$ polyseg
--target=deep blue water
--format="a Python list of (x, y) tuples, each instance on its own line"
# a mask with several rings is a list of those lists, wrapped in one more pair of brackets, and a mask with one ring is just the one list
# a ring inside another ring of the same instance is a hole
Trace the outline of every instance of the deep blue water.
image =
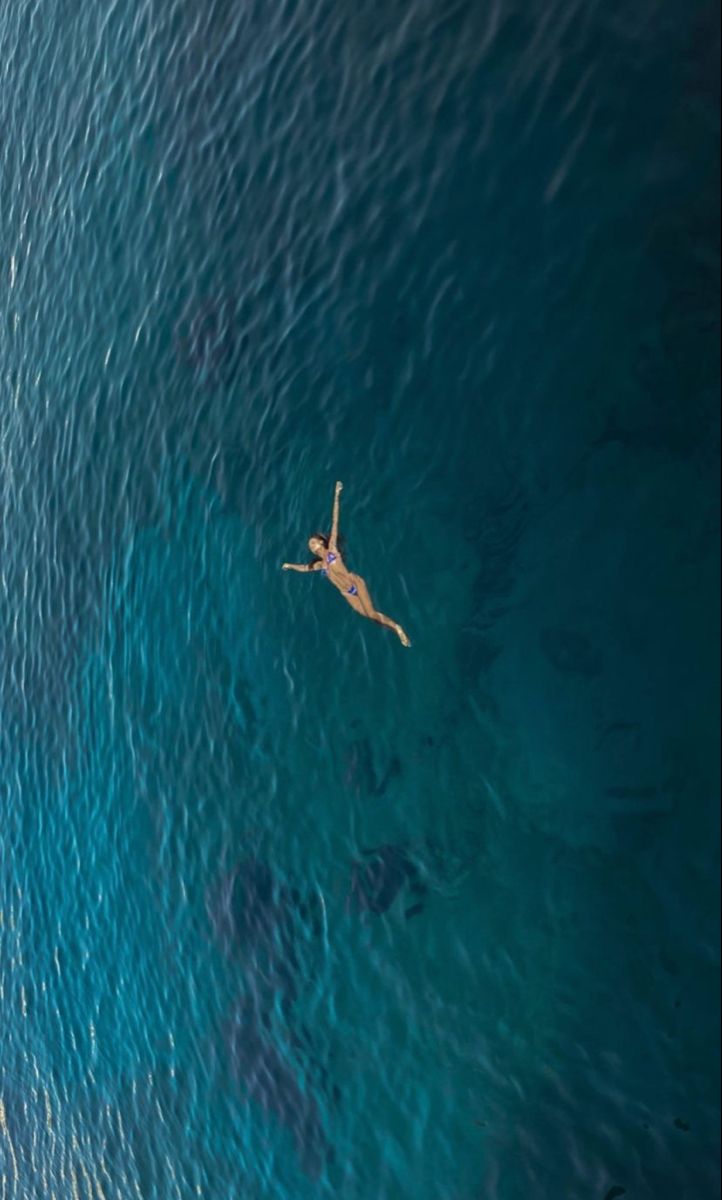
[[(719, 1194), (719, 15), (711, 3), (413, 0), (409, 4), (154, 0), (7, 0), (0, 10), (0, 1188), (1, 1200), (267, 1200), (601, 1200), (623, 1187), (629, 1200), (710, 1200)], [(280, 573), (282, 560), (305, 561), (308, 534), (328, 527), (334, 480), (343, 479), (341, 522), (349, 564), (365, 576), (379, 605), (409, 628), (412, 649), (353, 613), (324, 580)]]

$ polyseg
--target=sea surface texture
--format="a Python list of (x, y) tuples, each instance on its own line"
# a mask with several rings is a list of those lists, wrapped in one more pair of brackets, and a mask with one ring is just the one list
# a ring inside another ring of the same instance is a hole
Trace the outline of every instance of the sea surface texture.
[[(0, 8), (0, 1200), (660, 1200), (712, 1200), (719, 1195), (719, 13), (714, 3), (652, 0), (4, 0)], [(282, 561), (307, 562), (309, 534), (329, 531), (334, 482), (340, 479), (343, 553), (414, 645), (356, 614), (326, 579), (281, 572)]]

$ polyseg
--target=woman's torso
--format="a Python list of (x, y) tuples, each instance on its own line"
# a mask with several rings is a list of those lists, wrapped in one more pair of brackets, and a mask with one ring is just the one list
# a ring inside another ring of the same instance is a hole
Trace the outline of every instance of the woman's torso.
[(324, 554), (321, 572), (340, 590), (346, 592), (355, 586), (355, 577), (347, 568), (338, 550), (334, 551), (327, 550)]

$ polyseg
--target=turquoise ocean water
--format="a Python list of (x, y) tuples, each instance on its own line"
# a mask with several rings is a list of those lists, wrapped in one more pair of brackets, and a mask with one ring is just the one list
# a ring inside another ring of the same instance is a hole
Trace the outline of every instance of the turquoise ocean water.
[[(719, 15), (711, 3), (450, 0), (368, 3), (153, 0), (5, 0), (0, 10), (0, 1188), (1, 1200), (606, 1200), (710, 1200), (719, 1194)], [(412, 636), (413, 649), (352, 613), (323, 579), (281, 574), (282, 560), (305, 561), (308, 534), (328, 527), (334, 481), (340, 478), (347, 560)]]

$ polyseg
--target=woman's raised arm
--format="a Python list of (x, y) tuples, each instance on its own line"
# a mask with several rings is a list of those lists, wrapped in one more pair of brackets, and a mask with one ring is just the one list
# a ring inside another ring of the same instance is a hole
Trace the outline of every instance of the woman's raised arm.
[(337, 542), (338, 534), (340, 494), (343, 488), (342, 482), (337, 482), (335, 486), (332, 519), (332, 526), (329, 541), (329, 549), (335, 552), (337, 549)]

